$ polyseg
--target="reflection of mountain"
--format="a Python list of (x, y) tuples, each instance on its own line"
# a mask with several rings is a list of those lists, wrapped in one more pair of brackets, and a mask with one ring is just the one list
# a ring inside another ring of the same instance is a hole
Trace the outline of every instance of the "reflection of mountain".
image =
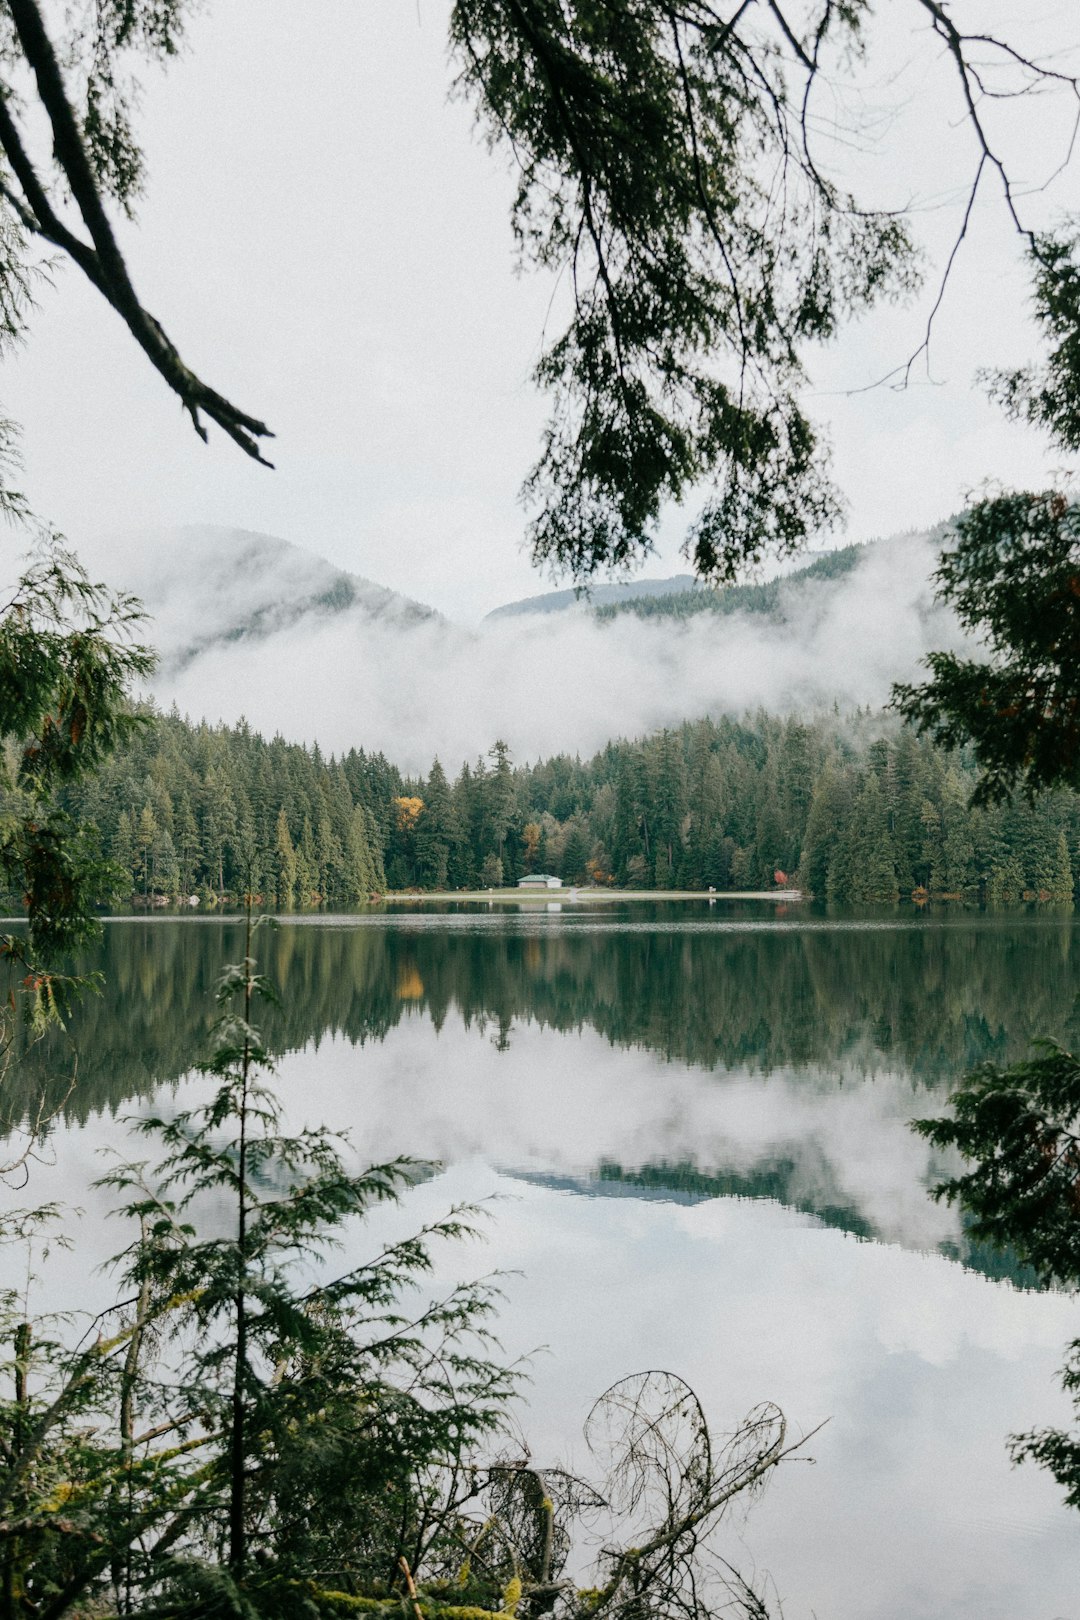
[[(956, 1241), (956, 1220), (924, 1197), (938, 1169), (906, 1126), (911, 1115), (932, 1108), (958, 1072), (984, 1058), (1012, 1059), (1037, 1035), (1067, 1036), (1080, 969), (1073, 928), (1067, 920), (1018, 919), (896, 926), (763, 926), (733, 906), (722, 913), (747, 926), (676, 925), (659, 905), (588, 919), (464, 913), (301, 922), (263, 936), (258, 949), (284, 1003), (263, 1020), (268, 1046), (277, 1053), (315, 1047), (327, 1035), (359, 1047), (401, 1027), (400, 1039), (356, 1072), (372, 1074), (375, 1091), (363, 1102), (365, 1132), (389, 1152), (486, 1152), (502, 1163), (566, 1173), (595, 1190), (655, 1190), (695, 1198), (772, 1198), (852, 1233), (923, 1248)], [(241, 955), (243, 937), (236, 922), (149, 920), (109, 925), (99, 961), (106, 990), (83, 1005), (72, 1029), (79, 1053), (78, 1085), (64, 1102), (71, 1065), (63, 1047), (25, 1051), (4, 1085), (8, 1117), (26, 1115), (43, 1090), (72, 1121), (123, 1106), (182, 1079), (204, 1051), (219, 966)], [(455, 1034), (432, 1056), (417, 1017)], [(959, 1242), (958, 1255), (990, 1273), (1003, 1268)], [(482, 1077), (476, 1065), (477, 1042), (493, 1056)], [(587, 1042), (554, 1044), (552, 1034)]]
[[(692, 1165), (660, 1162), (629, 1170), (606, 1161), (590, 1177), (569, 1177), (539, 1172), (511, 1171), (517, 1178), (586, 1196), (634, 1196), (691, 1204), (718, 1198), (766, 1199), (809, 1215), (825, 1225), (864, 1240), (890, 1241), (894, 1235), (878, 1230), (860, 1209), (831, 1184), (807, 1189), (805, 1167), (792, 1158), (783, 1158), (747, 1171), (704, 1173)], [(963, 1234), (961, 1240), (945, 1239), (938, 1243), (940, 1252), (989, 1277), (1008, 1280), (1023, 1288), (1037, 1287), (1037, 1275), (1008, 1252), (998, 1251)]]

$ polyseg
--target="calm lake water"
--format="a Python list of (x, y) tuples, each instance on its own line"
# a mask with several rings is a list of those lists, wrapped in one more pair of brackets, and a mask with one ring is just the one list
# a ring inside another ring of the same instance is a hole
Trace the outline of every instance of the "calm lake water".
[[(972, 1247), (955, 1212), (930, 1202), (926, 1190), (946, 1167), (906, 1123), (941, 1108), (954, 1077), (977, 1061), (1018, 1057), (1035, 1035), (1079, 1038), (1080, 926), (1069, 915), (818, 917), (803, 907), (702, 904), (422, 910), (299, 919), (258, 936), (258, 952), (285, 1005), (265, 1020), (290, 1118), (347, 1126), (363, 1158), (403, 1152), (440, 1159), (444, 1167), (366, 1239), (407, 1228), (455, 1200), (496, 1194), (488, 1243), (445, 1255), (443, 1278), (507, 1269), (502, 1338), (509, 1354), (540, 1348), (521, 1426), (538, 1458), (582, 1460), (580, 1426), (591, 1399), (620, 1375), (659, 1365), (688, 1378), (721, 1431), (761, 1400), (776, 1400), (798, 1431), (830, 1420), (809, 1448), (815, 1463), (787, 1466), (730, 1537), (733, 1559), (771, 1572), (788, 1620), (1080, 1620), (1080, 1516), (1059, 1506), (1057, 1487), (1035, 1467), (1010, 1468), (1004, 1442), (1009, 1431), (1069, 1420), (1069, 1407), (1054, 1381), (1068, 1339), (1080, 1335), (1080, 1301), (1030, 1290), (1010, 1260)], [(191, 1092), (220, 964), (243, 954), (236, 921), (188, 918), (110, 922), (98, 960), (107, 989), (78, 1016), (79, 1079), (19, 1200), (62, 1198), (84, 1212), (70, 1222), (77, 1249), (50, 1258), (46, 1293), (86, 1305), (108, 1286), (91, 1268), (119, 1244), (93, 1180), (108, 1149), (124, 1148), (123, 1116)], [(59, 1104), (68, 1080), (32, 1054), (9, 1081), (6, 1108), (17, 1116), (46, 1084)]]

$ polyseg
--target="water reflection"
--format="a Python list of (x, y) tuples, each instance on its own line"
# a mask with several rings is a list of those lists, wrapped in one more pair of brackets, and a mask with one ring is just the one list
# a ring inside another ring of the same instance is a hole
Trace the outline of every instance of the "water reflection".
[[(944, 1167), (906, 1127), (913, 1114), (936, 1110), (958, 1072), (985, 1058), (1018, 1057), (1035, 1035), (1072, 1035), (1080, 964), (1071, 920), (1035, 917), (777, 924), (759, 913), (719, 906), (697, 916), (662, 907), (513, 915), (470, 912), (305, 920), (259, 935), (260, 956), (283, 1001), (264, 1021), (271, 1049), (310, 1054), (317, 1093), (328, 1087), (323, 1044), (332, 1037), (351, 1049), (397, 1034), (395, 1079), (389, 1092), (365, 1096), (363, 1110), (372, 1150), (423, 1153), (449, 1161), (480, 1152), (501, 1165), (583, 1192), (700, 1199), (727, 1196), (772, 1199), (858, 1236), (937, 1249), (993, 1274), (1024, 1280), (1002, 1257), (973, 1249), (953, 1212), (927, 1202), (925, 1189)], [(69, 1122), (120, 1109), (183, 1077), (204, 1048), (213, 984), (223, 962), (243, 952), (237, 922), (152, 920), (113, 923), (93, 964), (105, 974), (105, 994), (84, 1004), (75, 1026), (79, 1081), (69, 1097), (71, 1053), (58, 1046), (25, 1054), (5, 1088), (9, 1118), (25, 1116), (43, 1091)], [(583, 1046), (542, 1057), (533, 1050), (537, 1031), (576, 1036)], [(478, 1057), (477, 1035), (498, 1055), (518, 1045), (519, 1062), (489, 1066)], [(465, 1043), (429, 1038), (451, 1024), (468, 1033)]]
[[(362, 1158), (404, 1151), (444, 1159), (449, 1170), (416, 1189), (406, 1210), (376, 1212), (363, 1240), (376, 1246), (462, 1199), (503, 1192), (486, 1252), (444, 1255), (434, 1287), (494, 1266), (508, 1271), (501, 1334), (510, 1355), (545, 1345), (522, 1423), (537, 1457), (569, 1460), (588, 1401), (617, 1376), (653, 1364), (687, 1376), (722, 1429), (763, 1398), (776, 1399), (799, 1426), (832, 1419), (813, 1448), (818, 1464), (782, 1475), (746, 1526), (751, 1555), (775, 1575), (788, 1620), (1076, 1620), (1077, 1525), (1043, 1472), (1010, 1469), (1003, 1439), (1009, 1431), (1068, 1418), (1053, 1376), (1078, 1320), (1074, 1300), (1024, 1292), (995, 1279), (1007, 1267), (973, 1252), (955, 1216), (924, 1195), (940, 1167), (906, 1121), (941, 1104), (955, 1073), (983, 1057), (1012, 1058), (1038, 1033), (1070, 1038), (1080, 967), (1072, 925), (1055, 919), (960, 919), (900, 926), (778, 923), (716, 905), (714, 912), (487, 913), (306, 921), (260, 936), (258, 950), (285, 1003), (267, 1022), (290, 1119), (350, 1127)], [(78, 1017), (79, 1082), (52, 1134), (53, 1165), (34, 1166), (34, 1194), (81, 1204), (77, 1251), (49, 1258), (50, 1285), (65, 1305), (93, 1305), (104, 1283), (94, 1268), (119, 1242), (104, 1194), (89, 1185), (120, 1134), (112, 1116), (184, 1078), (204, 1043), (216, 973), (243, 950), (236, 924), (155, 920), (110, 925), (99, 961), (108, 984)], [(13, 1072), (8, 1107), (24, 1109), (39, 1085), (64, 1086), (61, 1053), (34, 1051)]]

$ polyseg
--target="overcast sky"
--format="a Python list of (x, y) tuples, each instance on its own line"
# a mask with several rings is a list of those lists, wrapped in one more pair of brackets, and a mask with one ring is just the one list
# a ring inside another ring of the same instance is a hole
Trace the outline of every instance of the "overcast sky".
[[(275, 473), (254, 466), (218, 434), (201, 446), (171, 395), (98, 297), (69, 269), (43, 300), (28, 347), (4, 369), (3, 407), (25, 426), (26, 483), (33, 502), (72, 538), (164, 524), (216, 523), (275, 533), (467, 621), (501, 602), (545, 587), (521, 549), (525, 523), (516, 492), (537, 451), (545, 404), (529, 383), (552, 290), (544, 278), (515, 276), (508, 218), (511, 176), (473, 134), (468, 108), (449, 101), (443, 0), (320, 0), (314, 5), (233, 0), (209, 5), (191, 28), (189, 53), (164, 76), (147, 72), (143, 122), (151, 180), (137, 226), (124, 231), (138, 287), (186, 357), (211, 383), (276, 429)], [(1048, 458), (1030, 434), (1004, 423), (973, 383), (977, 365), (1023, 361), (1032, 351), (1018, 249), (995, 196), (978, 211), (940, 320), (930, 383), (844, 396), (898, 362), (918, 340), (926, 304), (864, 321), (814, 362), (814, 410), (831, 432), (854, 539), (928, 524), (956, 508), (985, 478), (1037, 482)], [(896, 109), (879, 156), (864, 163), (878, 202), (921, 201), (930, 256), (941, 255), (957, 222), (959, 189), (972, 168), (971, 134), (960, 123), (951, 76), (911, 0), (891, 0), (870, 60), (871, 108)], [(1065, 110), (1048, 102), (1012, 111), (1007, 134), (1022, 180), (1043, 181), (1066, 147)], [(982, 23), (1023, 9), (1023, 43), (1072, 45), (1076, 4), (975, 0), (967, 10)], [(650, 575), (679, 570), (679, 514), (670, 514)], [(1078, 203), (1075, 169), (1038, 205), (1044, 218)]]

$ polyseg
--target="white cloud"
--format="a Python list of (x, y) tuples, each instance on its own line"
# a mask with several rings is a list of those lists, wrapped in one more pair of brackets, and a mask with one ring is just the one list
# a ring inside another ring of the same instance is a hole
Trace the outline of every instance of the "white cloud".
[[(928, 650), (957, 642), (952, 616), (934, 602), (929, 580), (936, 549), (927, 535), (901, 537), (869, 549), (855, 570), (836, 581), (810, 581), (799, 589), (797, 615), (781, 625), (759, 615), (640, 620), (630, 615), (599, 623), (584, 605), (561, 614), (496, 619), (474, 630), (436, 619), (414, 621), (376, 588), (348, 612), (309, 612), (288, 623), (289, 605), (331, 583), (335, 572), (318, 558), (272, 542), (238, 567), (236, 536), (210, 529), (128, 540), (119, 559), (115, 540), (90, 552), (96, 566), (107, 560), (109, 576), (143, 594), (156, 619), (152, 632), (164, 655), (155, 695), (197, 719), (235, 721), (243, 714), (256, 729), (340, 751), (356, 745), (381, 751), (408, 771), (426, 771), (436, 753), (451, 770), (503, 737), (519, 760), (598, 749), (612, 737), (636, 735), (708, 714), (739, 713), (759, 705), (778, 711), (885, 703), (893, 680), (912, 676)], [(264, 636), (212, 645), (191, 658), (183, 655), (254, 614), (286, 620)]]

